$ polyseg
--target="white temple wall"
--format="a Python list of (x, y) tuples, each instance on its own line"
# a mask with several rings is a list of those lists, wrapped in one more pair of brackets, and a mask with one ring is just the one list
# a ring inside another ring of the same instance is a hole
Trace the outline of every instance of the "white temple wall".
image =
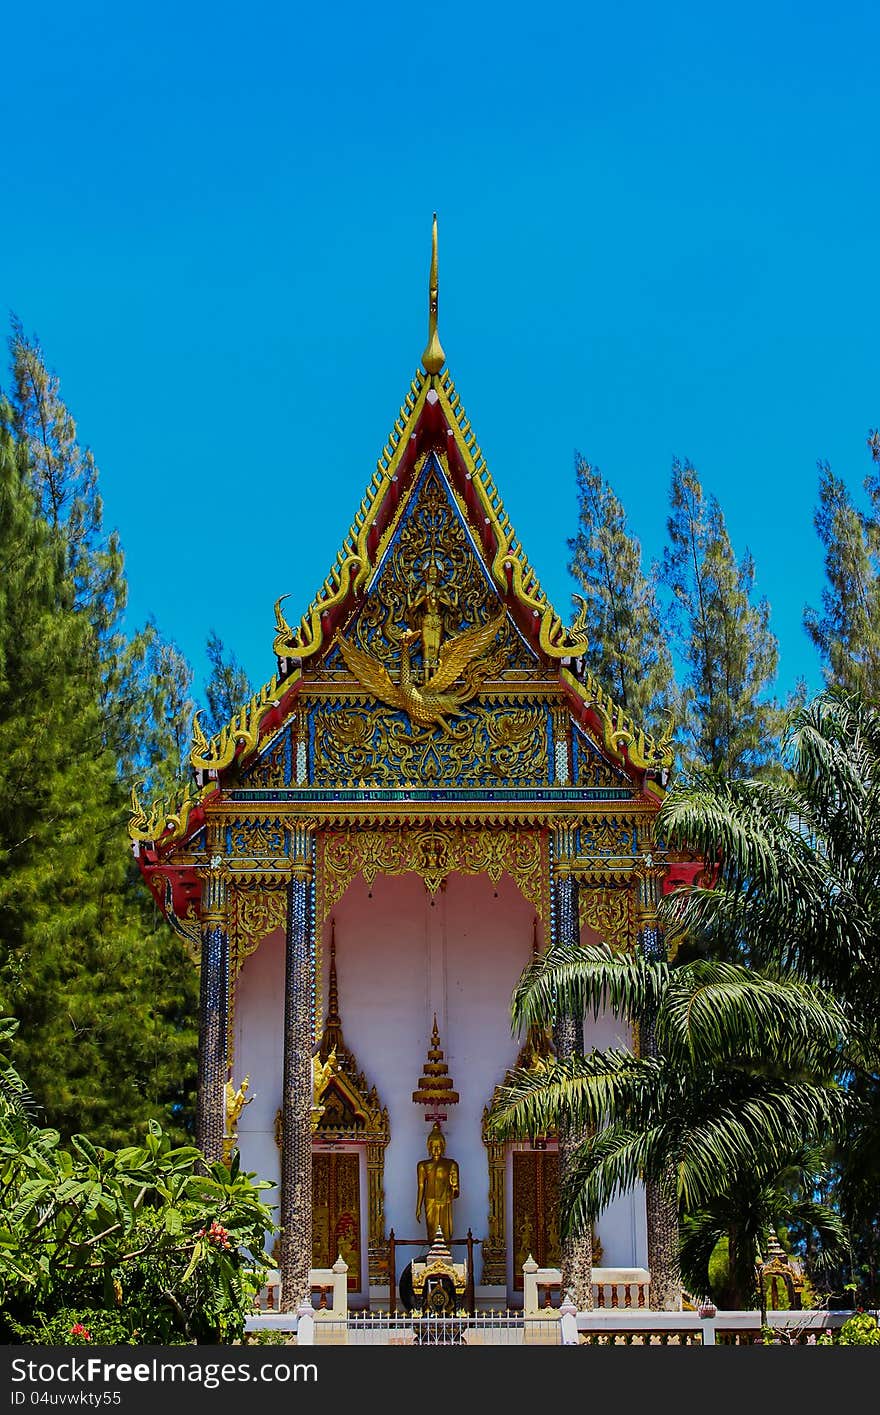
[[(425, 1228), (415, 1219), (416, 1165), (426, 1154), (427, 1125), (422, 1108), (411, 1101), (426, 1060), (435, 1011), (444, 1057), (460, 1099), (442, 1123), (449, 1155), (459, 1163), (461, 1195), (455, 1206), (455, 1237), (486, 1237), (488, 1201), (487, 1151), (481, 1140), (482, 1112), (518, 1054), (522, 1041), (510, 1034), (510, 1000), (514, 985), (532, 950), (534, 911), (510, 878), (503, 874), (496, 890), (489, 877), (452, 874), (432, 905), (421, 878), (410, 874), (398, 877), (378, 876), (370, 890), (359, 876), (334, 908), (339, 999), (345, 1043), (389, 1110), (391, 1140), (385, 1154), (385, 1222), (398, 1238), (420, 1238)], [(283, 1056), (284, 940), (278, 929), (245, 961), (238, 985), (235, 1033), (234, 1083), (250, 1075), (249, 1101), (237, 1125), (243, 1166), (278, 1185), (280, 1160), (274, 1137), (275, 1118), (281, 1099)], [(642, 1193), (617, 1199), (598, 1222), (606, 1266), (643, 1265), (647, 1249)], [(607, 1046), (627, 1039), (612, 1017), (586, 1024), (585, 1045)], [(330, 920), (325, 927), (322, 974), (323, 1012), (327, 1000)], [(362, 1183), (362, 1251), (366, 1257), (366, 1186)], [(405, 1247), (398, 1254), (398, 1273), (419, 1250)], [(277, 1203), (277, 1188), (266, 1192), (267, 1202)]]
[(234, 1032), (234, 1082), (237, 1087), (249, 1075), (248, 1101), (237, 1122), (242, 1169), (256, 1173), (260, 1179), (270, 1180), (274, 1187), (263, 1194), (263, 1201), (276, 1206), (279, 1201), (280, 1153), (275, 1142), (275, 1118), (281, 1102), (283, 1059), (284, 930), (278, 929), (262, 940), (255, 953), (245, 960), (239, 979)]

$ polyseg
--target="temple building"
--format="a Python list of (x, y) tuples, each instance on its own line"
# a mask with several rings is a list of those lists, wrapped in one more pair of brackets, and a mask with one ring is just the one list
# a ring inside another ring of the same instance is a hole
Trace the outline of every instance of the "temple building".
[[(436, 219), (430, 272), (428, 344), (338, 555), (303, 618), (289, 622), (281, 599), (275, 604), (274, 675), (212, 741), (194, 719), (190, 786), (178, 801), (142, 804), (133, 791), (130, 836), (146, 885), (200, 971), (198, 1142), (211, 1159), (239, 1149), (243, 1168), (271, 1181), (282, 1227), (277, 1249), (285, 1308), (303, 1299), (311, 1270), (346, 1261), (350, 1304), (379, 1308), (395, 1301), (408, 1267), (442, 1229), (457, 1263), (471, 1254), (475, 1300), (492, 1308), (521, 1304), (526, 1258), (548, 1268), (561, 1263), (558, 1212), (561, 1148), (552, 1134), (496, 1144), (486, 1128), (494, 1091), (513, 1066), (552, 1051), (555, 1037), (511, 1034), (511, 993), (531, 954), (563, 942), (603, 940), (619, 951), (650, 945), (656, 931), (655, 908), (671, 866), (654, 826), (672, 759), (670, 742), (653, 740), (622, 712), (586, 666), (582, 626), (567, 626), (547, 601), (511, 523), (446, 364), (437, 329)], [(650, 1267), (652, 1232), (645, 1192), (621, 1196), (598, 1219), (593, 1245), (607, 1267)], [(632, 1041), (627, 1027), (611, 1016), (585, 1022), (585, 1047)]]

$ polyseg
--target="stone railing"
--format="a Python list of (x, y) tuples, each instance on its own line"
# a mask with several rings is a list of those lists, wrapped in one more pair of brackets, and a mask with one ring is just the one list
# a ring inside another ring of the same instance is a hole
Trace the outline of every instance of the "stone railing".
[[(650, 1273), (644, 1268), (626, 1268), (594, 1267), (592, 1271), (594, 1309), (647, 1309), (649, 1302)], [(541, 1268), (531, 1256), (523, 1266), (524, 1287), (523, 1310), (525, 1316), (538, 1316), (546, 1313), (547, 1308), (558, 1308), (562, 1302), (561, 1283), (561, 1271), (557, 1268)]]
[[(309, 1280), (315, 1319), (345, 1319), (348, 1311), (348, 1266), (340, 1255), (331, 1268), (319, 1269), (310, 1269)], [(280, 1313), (281, 1287), (281, 1274), (277, 1269), (269, 1270), (257, 1300), (257, 1308), (261, 1314)]]

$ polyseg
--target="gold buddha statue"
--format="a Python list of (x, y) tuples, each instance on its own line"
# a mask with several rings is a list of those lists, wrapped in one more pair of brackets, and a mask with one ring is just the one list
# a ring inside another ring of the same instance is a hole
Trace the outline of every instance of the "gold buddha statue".
[(417, 1190), (416, 1219), (420, 1219), (423, 1207), (428, 1241), (433, 1242), (439, 1228), (447, 1244), (451, 1243), (453, 1230), (453, 1202), (460, 1192), (458, 1163), (445, 1155), (446, 1140), (436, 1121), (427, 1139), (428, 1159), (419, 1161), (417, 1168)]

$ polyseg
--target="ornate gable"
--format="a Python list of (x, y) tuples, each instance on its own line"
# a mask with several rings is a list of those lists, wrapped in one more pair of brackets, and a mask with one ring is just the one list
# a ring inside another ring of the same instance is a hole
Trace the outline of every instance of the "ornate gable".
[(586, 642), (577, 623), (567, 629), (544, 595), (508, 518), (454, 384), (441, 365), (434, 288), (430, 342), (354, 521), (321, 589), (298, 623), (289, 624), (279, 599), (275, 605), (277, 673), (210, 742), (195, 719), (191, 759), (195, 780), (180, 801), (143, 806), (133, 791), (130, 830), (137, 854), (144, 846), (152, 861), (189, 847), (204, 824), (206, 806), (220, 792), (424, 786), (530, 789), (565, 784), (593, 791), (660, 796), (672, 755), (670, 742), (651, 740), (619, 709), (583, 664)]

